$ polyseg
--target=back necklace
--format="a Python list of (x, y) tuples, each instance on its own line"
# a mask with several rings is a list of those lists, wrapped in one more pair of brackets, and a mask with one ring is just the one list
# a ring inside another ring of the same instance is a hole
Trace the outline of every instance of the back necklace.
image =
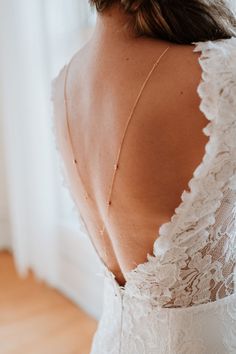
[[(108, 218), (109, 209), (112, 204), (111, 196), (112, 194), (116, 173), (119, 168), (119, 161), (121, 150), (123, 146), (124, 139), (129, 125), (138, 102), (145, 87), (154, 70), (157, 66), (162, 58), (170, 47), (167, 47), (158, 58), (152, 67), (142, 85), (140, 89), (131, 111), (127, 120), (121, 142), (120, 147), (118, 151), (116, 159), (113, 165), (113, 172), (111, 184), (106, 204), (107, 207), (106, 212)], [(74, 57), (73, 56), (66, 68), (64, 87), (64, 98), (66, 115), (67, 127), (69, 135), (71, 147), (73, 155), (73, 163), (75, 164), (78, 175), (83, 186), (85, 200), (89, 199), (94, 201), (90, 194), (86, 191), (85, 187), (85, 183), (84, 183), (79, 170), (78, 164), (78, 160), (75, 156), (74, 150), (69, 123), (68, 111), (67, 96), (66, 90), (68, 74), (68, 70), (72, 61)], [(105, 256), (107, 260), (107, 254), (105, 244), (105, 238), (104, 234), (105, 228), (105, 222), (103, 222), (99, 230), (99, 234), (100, 233), (103, 240), (104, 249), (105, 251)], [(105, 267), (107, 268), (105, 263), (98, 253), (94, 244), (93, 245), (95, 250), (99, 258)], [(92, 244), (94, 242), (91, 240)]]

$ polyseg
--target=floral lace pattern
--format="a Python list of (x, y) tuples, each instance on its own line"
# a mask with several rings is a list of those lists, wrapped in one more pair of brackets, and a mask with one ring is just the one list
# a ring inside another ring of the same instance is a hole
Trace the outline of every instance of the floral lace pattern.
[[(236, 354), (236, 222), (236, 38), (221, 40), (194, 43), (194, 51), (202, 52), (199, 60), (202, 70), (202, 79), (197, 91), (201, 99), (200, 109), (209, 121), (203, 132), (209, 139), (202, 162), (195, 171), (188, 185), (190, 192), (184, 191), (181, 196), (181, 202), (170, 221), (162, 225), (153, 248), (153, 255), (148, 254), (148, 261), (139, 265), (131, 271), (126, 273), (126, 287), (120, 287), (109, 270), (104, 268), (105, 279), (103, 312), (92, 345), (90, 354)], [(52, 99), (56, 103), (54, 91)]]
[[(148, 261), (127, 274), (127, 280), (126, 293), (139, 298), (148, 296), (153, 305), (161, 307), (184, 307), (216, 300), (235, 292), (233, 279), (236, 260), (236, 190), (235, 186), (236, 172), (236, 38), (230, 40), (200, 43), (196, 46), (195, 51), (203, 50), (199, 61), (203, 69), (202, 74), (202, 80), (198, 88), (198, 92), (201, 98), (200, 109), (210, 121), (203, 131), (209, 138), (206, 148), (206, 152), (202, 162), (194, 172), (193, 177), (189, 183), (190, 192), (183, 191), (182, 202), (176, 210), (171, 222), (164, 224), (160, 230), (160, 235), (154, 245), (154, 257), (149, 254)], [(221, 78), (218, 82), (215, 72)]]

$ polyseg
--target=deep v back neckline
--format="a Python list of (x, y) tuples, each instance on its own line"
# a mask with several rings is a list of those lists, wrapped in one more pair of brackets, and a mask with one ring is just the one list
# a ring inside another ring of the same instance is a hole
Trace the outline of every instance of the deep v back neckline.
[[(115, 285), (119, 290), (121, 294), (124, 294), (128, 285), (129, 280), (126, 279), (132, 277), (132, 274), (136, 272), (139, 268), (149, 264), (150, 260), (151, 259), (156, 257), (156, 248), (158, 251), (160, 241), (166, 236), (166, 229), (169, 233), (168, 236), (171, 237), (178, 226), (181, 219), (185, 214), (188, 209), (188, 207), (192, 200), (193, 196), (192, 185), (194, 182), (198, 171), (204, 164), (207, 159), (208, 152), (206, 148), (209, 143), (210, 138), (205, 145), (205, 152), (202, 158), (200, 163), (195, 169), (192, 177), (189, 181), (187, 185), (189, 192), (185, 188), (180, 196), (181, 201), (175, 209), (173, 215), (169, 218), (167, 222), (162, 223), (158, 228), (156, 235), (157, 235), (153, 244), (153, 254), (151, 255), (147, 252), (147, 261), (140, 263), (134, 268), (128, 271), (123, 272), (123, 276), (126, 280), (125, 285), (120, 285), (116, 279), (116, 275), (111, 271), (100, 256), (91, 237), (89, 238), (98, 257), (105, 271), (105, 275), (107, 275), (113, 281)], [(204, 67), (201, 63), (203, 52), (202, 48), (200, 48), (201, 53), (198, 58), (198, 61), (201, 68), (201, 79), (197, 87), (197, 92), (200, 98), (200, 103), (199, 108), (201, 111), (201, 104), (203, 97), (200, 92), (200, 88), (204, 80)], [(202, 131), (207, 136), (206, 132), (207, 127), (210, 123), (210, 117), (207, 117), (205, 112), (203, 112), (206, 119), (207, 119), (207, 123), (205, 127)], [(203, 42), (192, 42), (191, 45), (194, 45), (193, 52), (198, 51), (198, 44)], [(65, 65), (63, 69), (68, 69), (69, 64), (70, 64), (77, 53), (72, 57), (69, 63)]]

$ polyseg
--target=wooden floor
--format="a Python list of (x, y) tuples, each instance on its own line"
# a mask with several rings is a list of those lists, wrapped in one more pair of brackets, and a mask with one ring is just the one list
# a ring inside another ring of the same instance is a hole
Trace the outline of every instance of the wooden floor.
[(19, 278), (16, 273), (11, 255), (7, 252), (0, 252), (0, 354), (88, 354), (90, 350), (91, 342), (92, 337), (96, 329), (97, 323), (81, 310), (57, 291), (50, 288), (41, 282), (35, 280), (31, 273), (26, 279)]

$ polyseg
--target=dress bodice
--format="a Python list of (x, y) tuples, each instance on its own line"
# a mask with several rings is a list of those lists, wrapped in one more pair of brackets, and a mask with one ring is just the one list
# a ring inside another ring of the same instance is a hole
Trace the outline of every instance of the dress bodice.
[(158, 237), (153, 246), (153, 255), (148, 254), (148, 260), (126, 274), (127, 281), (124, 287), (119, 286), (112, 272), (104, 267), (105, 282), (104, 293), (104, 310), (93, 343), (91, 354), (171, 354), (236, 353), (236, 293), (235, 289), (236, 239), (236, 38), (194, 43), (194, 51), (202, 51), (199, 60), (202, 70), (202, 80), (198, 87), (197, 91), (201, 99), (200, 109), (209, 121), (203, 132), (209, 138), (202, 161), (195, 171), (189, 183), (189, 192), (184, 191), (181, 196), (181, 201), (170, 221), (161, 225)]

